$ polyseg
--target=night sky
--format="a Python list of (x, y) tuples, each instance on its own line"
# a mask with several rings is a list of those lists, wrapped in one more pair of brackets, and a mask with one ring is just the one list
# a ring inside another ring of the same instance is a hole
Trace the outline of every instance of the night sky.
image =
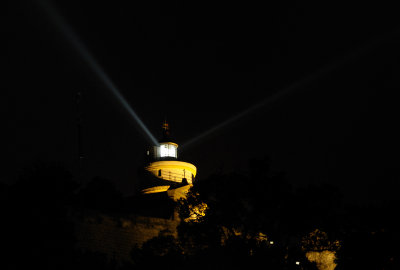
[[(198, 182), (214, 172), (245, 171), (250, 158), (270, 157), (273, 169), (285, 172), (290, 180), (297, 184), (328, 182), (343, 187), (347, 196), (370, 201), (396, 196), (399, 179), (399, 153), (400, 27), (398, 11), (394, 6), (374, 3), (350, 4), (299, 1), (295, 4), (273, 1), (261, 1), (264, 5), (228, 1), (224, 3), (179, 1), (173, 3), (162, 1), (54, 1), (51, 5), (64, 19), (157, 139), (161, 136), (161, 123), (167, 118), (176, 144), (185, 145), (180, 156), (198, 167)], [(78, 171), (77, 115), (76, 94), (82, 92), (81, 110), (82, 114), (84, 164), (82, 173), (87, 179), (97, 176), (111, 179), (126, 195), (132, 194), (136, 175), (149, 143), (133, 119), (82, 58), (68, 38), (39, 3), (27, 1), (18, 5), (10, 23), (9, 55), (16, 67), (17, 83), (10, 84), (15, 102), (15, 143), (3, 142), (6, 153), (16, 157), (16, 165), (5, 169), (3, 180), (10, 182), (22, 170), (38, 162), (62, 164), (76, 175)], [(255, 110), (190, 144), (185, 143), (253, 106), (258, 106)]]

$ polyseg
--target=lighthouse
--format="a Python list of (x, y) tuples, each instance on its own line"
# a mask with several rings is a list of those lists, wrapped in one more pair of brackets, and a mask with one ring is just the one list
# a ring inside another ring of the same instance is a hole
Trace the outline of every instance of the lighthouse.
[(162, 126), (162, 137), (158, 145), (151, 146), (147, 152), (148, 162), (144, 168), (149, 176), (143, 184), (141, 192), (143, 194), (161, 193), (166, 192), (169, 197), (175, 200), (185, 197), (187, 192), (193, 184), (196, 175), (197, 169), (193, 164), (180, 160), (178, 154), (178, 144), (173, 141), (170, 136), (170, 132), (168, 123), (165, 120)]

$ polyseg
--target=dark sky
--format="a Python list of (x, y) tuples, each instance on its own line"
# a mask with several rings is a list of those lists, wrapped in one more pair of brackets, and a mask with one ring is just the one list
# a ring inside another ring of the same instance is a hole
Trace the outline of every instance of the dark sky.
[[(399, 120), (400, 61), (399, 56), (399, 17), (394, 6), (381, 4), (315, 3), (280, 4), (276, 1), (262, 5), (228, 1), (224, 3), (179, 1), (172, 3), (161, 1), (55, 1), (52, 5), (64, 19), (155, 136), (160, 138), (162, 121), (167, 117), (176, 142), (181, 145), (258, 103), (274, 97), (278, 98), (188, 146), (180, 156), (198, 166), (198, 180), (218, 170), (225, 172), (245, 169), (250, 158), (268, 156), (275, 169), (284, 171), (294, 183), (325, 182), (336, 184), (363, 199), (381, 199), (396, 194), (392, 191), (398, 186)], [(82, 107), (84, 170), (87, 177), (98, 176), (110, 178), (127, 194), (132, 193), (134, 180), (148, 142), (124, 108), (90, 68), (43, 6), (32, 1), (18, 6), (10, 24), (12, 36), (9, 41), (10, 57), (17, 67), (18, 84), (15, 90), (16, 145), (6, 143), (5, 148), (16, 155), (16, 168), (12, 166), (5, 170), (6, 181), (13, 178), (16, 172), (37, 162), (59, 162), (77, 174), (77, 109), (75, 99), (77, 91), (83, 92)]]

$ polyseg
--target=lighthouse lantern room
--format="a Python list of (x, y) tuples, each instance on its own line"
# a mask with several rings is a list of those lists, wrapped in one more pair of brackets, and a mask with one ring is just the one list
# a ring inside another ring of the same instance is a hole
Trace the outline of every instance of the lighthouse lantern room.
[(145, 168), (145, 170), (151, 173), (155, 177), (162, 181), (158, 181), (156, 185), (143, 189), (141, 193), (145, 194), (156, 193), (168, 191), (168, 193), (175, 194), (174, 190), (183, 190), (187, 191), (192, 186), (197, 170), (193, 164), (179, 160), (178, 159), (178, 144), (171, 141), (168, 123), (164, 122), (163, 125), (163, 136), (158, 146), (152, 146), (148, 152), (150, 160), (149, 164)]

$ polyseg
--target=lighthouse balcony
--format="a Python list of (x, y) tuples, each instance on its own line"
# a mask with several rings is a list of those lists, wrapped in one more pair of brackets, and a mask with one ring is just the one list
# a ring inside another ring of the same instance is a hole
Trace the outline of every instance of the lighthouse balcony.
[(165, 160), (161, 161), (157, 161), (150, 163), (150, 165), (144, 168), (158, 178), (169, 181), (180, 183), (187, 180), (187, 184), (192, 185), (194, 179), (196, 175), (197, 169), (193, 164), (185, 162), (173, 160)]

